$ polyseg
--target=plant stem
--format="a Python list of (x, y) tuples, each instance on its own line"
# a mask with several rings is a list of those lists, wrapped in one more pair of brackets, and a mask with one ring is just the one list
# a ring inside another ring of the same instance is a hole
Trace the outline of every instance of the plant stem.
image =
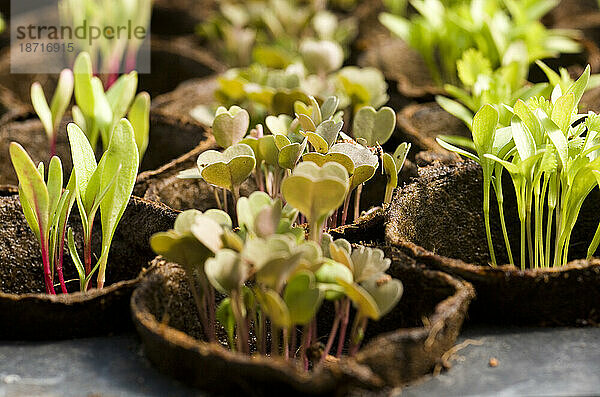
[(233, 186), (233, 196), (234, 200), (233, 205), (233, 215), (232, 219), (237, 219), (237, 203), (240, 197), (240, 186)]
[[(46, 293), (52, 295), (56, 295), (56, 294), (51, 276), (50, 263), (49, 255), (48, 242), (46, 241), (41, 241), (41, 250), (44, 276), (46, 288)], [(43, 234), (42, 237), (43, 239)]]
[(242, 305), (241, 301), (242, 297), (239, 290), (233, 290), (230, 295), (232, 311), (236, 322), (237, 328), (237, 341), (238, 351), (248, 355), (249, 351), (248, 330), (246, 320), (242, 314)]
[(223, 188), (223, 198), (224, 208), (224, 212), (228, 213), (228, 204), (227, 189)]
[(554, 211), (554, 207), (549, 207), (548, 211), (547, 222), (545, 242), (545, 260), (544, 265), (546, 268), (550, 267), (551, 247), (550, 245), (551, 241), (551, 234), (553, 219)]
[(320, 361), (323, 362), (329, 354), (339, 327), (341, 314), (340, 311), (340, 305), (338, 301), (334, 301), (335, 309), (335, 317), (330, 331), (329, 336), (327, 341), (322, 355)]
[(361, 344), (364, 337), (364, 334), (367, 323), (368, 318), (360, 315), (358, 312), (353, 322), (351, 341), (348, 353), (350, 357), (354, 356), (357, 352)]
[(303, 328), (301, 342), (301, 358), (302, 356), (304, 370), (307, 371), (309, 366), (308, 363), (307, 351), (309, 346), (310, 346), (310, 325), (305, 325)]
[(347, 327), (349, 322), (350, 306), (350, 300), (347, 298), (343, 298), (343, 301), (341, 305), (342, 309), (341, 310), (341, 326), (338, 340), (338, 344), (337, 348), (336, 357), (340, 357), (342, 353), (346, 336)]
[(289, 329), (284, 327), (283, 332), (283, 345), (284, 343), (283, 349), (284, 353), (284, 357), (286, 361), (289, 361), (290, 356), (289, 351), (290, 353), (289, 333)]
[(346, 223), (349, 207), (350, 202), (351, 198), (351, 193), (353, 192), (348, 192), (348, 194), (344, 202), (341, 219), (340, 225), (345, 225)]
[(209, 342), (213, 342), (214, 340), (211, 335), (210, 328), (206, 314), (206, 309), (204, 297), (199, 294), (197, 285), (191, 270), (185, 270), (186, 277), (189, 284), (189, 288), (198, 311), (202, 325), (203, 331), (205, 336)]
[(223, 210), (223, 206), (222, 205), (221, 200), (218, 193), (218, 189), (213, 187), (213, 191), (217, 205), (220, 210)]
[(360, 214), (360, 200), (363, 188), (363, 184), (360, 184), (357, 188), (355, 194), (354, 218), (353, 220), (355, 221), (359, 218)]
[(484, 171), (483, 209), (486, 234), (490, 256), (492, 266), (496, 266), (496, 259), (492, 240), (490, 222), (490, 188), (491, 180), (489, 176), (486, 176), (486, 173)]
[(50, 141), (50, 160), (56, 154), (56, 150), (57, 132), (55, 131), (54, 130), (53, 135)]

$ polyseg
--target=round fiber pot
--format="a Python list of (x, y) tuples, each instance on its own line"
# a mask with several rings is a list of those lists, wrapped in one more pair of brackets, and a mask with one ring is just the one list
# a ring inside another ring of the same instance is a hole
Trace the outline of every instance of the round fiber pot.
[(146, 355), (159, 370), (182, 381), (204, 390), (220, 393), (246, 392), (255, 395), (275, 395), (279, 393), (287, 395), (344, 395), (351, 389), (376, 389), (401, 385), (427, 373), (433, 368), (443, 353), (453, 345), (474, 292), (469, 285), (440, 272), (424, 270), (416, 266), (400, 265), (396, 256), (393, 263), (402, 269), (395, 272), (404, 278), (405, 290), (400, 303), (383, 321), (369, 324), (367, 341), (355, 358), (345, 358), (330, 362), (307, 373), (285, 361), (257, 355), (250, 357), (232, 352), (220, 345), (207, 343), (202, 340), (198, 316), (186, 283), (183, 270), (176, 265), (164, 262), (159, 257), (132, 296), (131, 303), (134, 322), (141, 337)]
[(443, 89), (435, 84), (421, 55), (402, 40), (397, 38), (393, 38), (385, 31), (378, 34), (376, 39), (369, 39), (363, 44), (366, 48), (360, 59), (359, 64), (364, 67), (369, 66), (377, 68), (381, 70), (387, 80), (396, 83), (398, 92), (402, 95), (409, 98), (427, 98), (432, 99), (434, 95), (443, 94)]
[(460, 136), (471, 137), (471, 134), (467, 126), (460, 120), (443, 109), (435, 102), (429, 102), (425, 103), (409, 105), (400, 111), (397, 116), (397, 126), (401, 130), (406, 141), (410, 142), (415, 153), (422, 151), (431, 151), (447, 155), (451, 153), (444, 149), (436, 142), (436, 138), (440, 135), (456, 135)]
[[(38, 340), (96, 336), (129, 329), (131, 324), (128, 302), (132, 292), (139, 280), (140, 275), (154, 256), (148, 242), (152, 234), (172, 227), (176, 214), (165, 207), (138, 198), (132, 197), (117, 229), (112, 243), (106, 275), (106, 287), (100, 290), (94, 288), (85, 293), (79, 293), (79, 278), (69, 255), (66, 251), (63, 264), (69, 294), (47, 295), (45, 291), (39, 245), (23, 216), (18, 196), (13, 189), (0, 192), (0, 215), (3, 226), (0, 238), (0, 339)], [(82, 251), (80, 219), (73, 213), (68, 224), (75, 230), (77, 247)], [(100, 252), (101, 226), (99, 220), (94, 226), (93, 253)], [(95, 286), (95, 276), (92, 280)]]
[[(534, 325), (573, 325), (597, 323), (600, 311), (600, 260), (577, 260), (586, 256), (587, 247), (593, 236), (600, 219), (600, 202), (597, 191), (593, 192), (584, 203), (572, 235), (569, 256), (570, 263), (564, 267), (532, 269), (523, 270), (509, 265), (490, 267), (482, 206), (482, 175), (480, 166), (471, 160), (447, 165), (437, 165), (421, 169), (419, 178), (398, 191), (385, 215), (385, 240), (432, 269), (441, 270), (473, 283), (478, 296), (471, 309), (470, 318), (474, 321), (503, 324)], [(508, 174), (504, 179), (504, 206), (508, 232), (515, 260), (519, 262), (519, 223), (512, 183)], [(490, 206), (492, 235), (498, 264), (508, 263), (499, 220), (496, 201), (492, 193)]]
[[(50, 147), (47, 136), (40, 120), (36, 118), (28, 120), (11, 122), (0, 126), (0, 184), (10, 184), (17, 185), (18, 181), (9, 154), (9, 146), (11, 142), (18, 142), (25, 148), (35, 163), (43, 162), (48, 164), (50, 155), (49, 151)], [(71, 122), (70, 117), (65, 117), (62, 121), (57, 139), (56, 151), (56, 155), (60, 157), (63, 167), (64, 174), (68, 176), (72, 168), (70, 148), (66, 132), (66, 125)]]
[[(150, 73), (138, 75), (138, 91), (148, 91), (152, 98), (172, 90), (180, 83), (188, 79), (203, 77), (223, 71), (224, 67), (204, 50), (196, 44), (193, 38), (184, 37), (174, 38), (163, 38), (155, 34), (151, 39), (151, 66)], [(26, 104), (30, 104), (30, 88), (32, 83), (38, 80), (42, 85), (47, 97), (52, 97), (58, 78), (58, 74), (37, 73), (33, 74), (11, 74), (11, 65), (10, 48), (5, 48), (0, 53), (0, 85), (5, 87), (13, 93), (17, 99)], [(45, 58), (27, 53), (20, 58), (14, 60), (15, 64), (33, 64), (46, 62)]]

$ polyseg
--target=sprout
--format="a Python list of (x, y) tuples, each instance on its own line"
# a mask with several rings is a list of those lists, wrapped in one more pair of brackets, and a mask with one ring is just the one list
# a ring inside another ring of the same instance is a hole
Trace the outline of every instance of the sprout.
[(55, 269), (58, 276), (62, 293), (67, 293), (63, 272), (63, 260), (64, 242), (66, 223), (75, 199), (73, 173), (69, 181), (67, 190), (63, 191), (63, 173), (60, 159), (56, 156), (52, 157), (48, 170), (48, 176), (45, 180), (44, 171), (44, 164), (40, 163), (37, 169), (25, 150), (17, 143), (13, 142), (10, 146), (10, 155), (14, 168), (19, 180), (19, 196), (25, 219), (35, 235), (40, 245), (42, 258), (45, 285), (47, 294), (55, 294), (53, 279)]
[(105, 93), (101, 80), (92, 74), (92, 62), (89, 54), (84, 52), (78, 55), (73, 68), (74, 78), (74, 89), (76, 105), (72, 110), (74, 121), (85, 134), (94, 149), (97, 145), (98, 138), (100, 135), (105, 151), (109, 144), (115, 127), (126, 114), (134, 130), (135, 141), (141, 160), (148, 144), (150, 97), (144, 91), (136, 95), (138, 77), (137, 72), (133, 71), (118, 78), (112, 86)]
[(577, 53), (582, 49), (569, 32), (558, 30), (546, 29), (540, 20), (557, 3), (549, 2), (542, 6), (537, 2), (511, 2), (508, 6), (499, 1), (462, 3), (458, 2), (447, 4), (440, 0), (413, 1), (409, 2), (418, 12), (408, 17), (383, 12), (379, 18), (382, 24), (421, 54), (435, 83), (441, 87), (444, 83), (457, 84), (460, 71), (457, 67), (457, 62), (469, 48), (474, 48), (481, 52), (482, 56), (488, 60), (492, 70), (502, 65), (508, 65), (513, 61), (518, 62), (520, 68), (527, 70), (531, 63), (539, 59), (555, 57), (562, 53)]
[(312, 162), (304, 162), (295, 167), (291, 175), (282, 182), (282, 193), (287, 202), (307, 217), (312, 241), (320, 241), (324, 223), (327, 217), (342, 204), (349, 187), (348, 173), (344, 167), (336, 163), (327, 163), (320, 167)]
[[(137, 31), (149, 32), (149, 26), (152, 8), (152, 0), (116, 0), (100, 3), (95, 0), (59, 0), (58, 7), (62, 25), (71, 27), (75, 31), (78, 26), (94, 26), (98, 27), (121, 26), (133, 26)], [(122, 67), (128, 72), (135, 69), (138, 52), (145, 38), (138, 38), (137, 33), (133, 35), (119, 34), (97, 38), (91, 40), (87, 37), (75, 37), (76, 52), (86, 51), (91, 57), (96, 68), (95, 72), (108, 72), (106, 83), (109, 88), (114, 83)]]
[[(69, 229), (68, 238), (70, 252), (79, 274), (82, 292), (87, 290), (92, 275), (98, 270), (97, 282), (99, 288), (103, 288), (111, 243), (118, 224), (129, 202), (138, 171), (139, 157), (132, 126), (126, 119), (122, 119), (117, 124), (112, 132), (109, 146), (97, 164), (93, 150), (83, 131), (75, 123), (70, 123), (67, 127), (72, 155), (75, 193), (84, 233), (84, 261), (82, 262), (77, 252), (74, 242), (73, 232)], [(92, 233), (95, 216), (100, 209), (102, 229), (101, 254), (96, 264), (92, 269)]]
[[(232, 220), (222, 211), (212, 210), (202, 213), (196, 210), (185, 211), (178, 216), (174, 229), (153, 235), (151, 239), (152, 248), (167, 259), (178, 263), (184, 268), (192, 294), (198, 308), (203, 329), (209, 342), (216, 342), (217, 327), (221, 326), (225, 331), (229, 348), (249, 355), (251, 334), (258, 354), (280, 356), (286, 361), (299, 360), (307, 371), (310, 366), (308, 350), (318, 338), (316, 327), (318, 314), (324, 300), (333, 301), (336, 313), (323, 355), (319, 359), (313, 360), (313, 369), (325, 360), (339, 331), (337, 357), (341, 356), (346, 345), (349, 356), (356, 353), (363, 339), (368, 319), (377, 320), (387, 313), (396, 305), (402, 293), (402, 283), (385, 274), (391, 263), (380, 250), (358, 246), (354, 248), (345, 240), (333, 240), (327, 233), (319, 241), (307, 240), (303, 230), (292, 226), (297, 212), (281, 207), (281, 202), (261, 192), (255, 192), (248, 198), (238, 200), (238, 231), (231, 230)], [(322, 169), (307, 161), (298, 165), (288, 180), (302, 173), (310, 173), (316, 181), (327, 183), (346, 171), (336, 163), (326, 164)], [(350, 316), (351, 302), (357, 309), (350, 337), (346, 339), (346, 331)], [(215, 309), (215, 291), (225, 296)], [(297, 327), (303, 327), (299, 342)], [(314, 208), (322, 208), (316, 200)]]
[[(595, 176), (600, 170), (598, 131), (598, 116), (594, 114), (577, 115), (577, 107), (589, 80), (589, 66), (579, 78), (563, 93), (560, 85), (555, 86), (550, 101), (542, 97), (535, 97), (525, 102), (518, 100), (511, 109), (513, 116), (509, 127), (497, 128), (497, 112), (490, 106), (483, 107), (475, 116), (473, 123), (474, 140), (477, 156), (442, 141), (442, 145), (479, 162), (482, 166), (484, 174), (484, 212), (491, 257), (495, 264), (489, 226), (489, 209), (485, 209), (489, 202), (489, 184), (493, 184), (498, 201), (503, 230), (509, 257), (512, 258), (502, 210), (501, 174), (504, 168), (508, 171), (512, 179), (516, 194), (518, 214), (521, 225), (520, 236), (520, 265), (522, 269), (566, 265), (571, 235), (583, 202), (598, 182)], [(595, 236), (588, 250), (588, 257), (595, 252), (599, 240)], [(587, 116), (583, 124), (574, 122)], [(551, 241), (555, 242), (552, 250)]]
[(356, 139), (364, 139), (367, 146), (384, 145), (390, 138), (394, 131), (396, 123), (396, 116), (394, 110), (388, 107), (384, 107), (376, 111), (372, 106), (366, 106), (359, 109), (354, 118), (352, 130)]
[(250, 121), (249, 116), (247, 111), (236, 106), (233, 106), (228, 110), (223, 107), (218, 107), (212, 127), (212, 132), (216, 142), (223, 148), (227, 148), (240, 142), (247, 133)]
[(43, 126), (48, 138), (50, 146), (50, 159), (56, 154), (56, 144), (59, 126), (65, 112), (70, 103), (73, 92), (73, 75), (72, 71), (68, 69), (64, 69), (60, 74), (57, 86), (49, 106), (47, 102), (41, 85), (37, 82), (33, 83), (31, 87), (31, 99), (33, 107)]

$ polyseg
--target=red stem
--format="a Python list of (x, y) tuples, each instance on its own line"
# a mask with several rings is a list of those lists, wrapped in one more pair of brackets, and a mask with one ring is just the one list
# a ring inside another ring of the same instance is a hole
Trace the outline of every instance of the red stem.
[(46, 242), (42, 242), (41, 246), (41, 250), (43, 263), (43, 269), (46, 288), (46, 293), (52, 295), (56, 295), (54, 288), (52, 279), (51, 275), (49, 255), (48, 245), (47, 240)]
[(56, 148), (57, 134), (55, 133), (52, 138), (50, 144), (50, 158), (51, 160), (54, 155), (55, 157), (56, 152)]
[(62, 236), (62, 237), (60, 241), (59, 248), (58, 259), (56, 267), (57, 273), (59, 280), (61, 288), (61, 290), (63, 294), (67, 294), (68, 293), (64, 279), (63, 271), (64, 239), (64, 233), (63, 231)]

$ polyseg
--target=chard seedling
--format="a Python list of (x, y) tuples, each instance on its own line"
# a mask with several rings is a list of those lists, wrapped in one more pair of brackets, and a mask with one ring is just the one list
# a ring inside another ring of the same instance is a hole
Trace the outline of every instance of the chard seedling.
[(74, 122), (84, 131), (93, 148), (96, 148), (99, 136), (102, 140), (103, 146), (106, 151), (111, 139), (111, 134), (117, 124), (127, 115), (134, 130), (135, 140), (141, 159), (148, 144), (149, 134), (149, 120), (150, 98), (148, 93), (142, 92), (136, 95), (138, 78), (137, 72), (133, 71), (119, 77), (105, 93), (101, 80), (92, 74), (92, 61), (88, 53), (83, 52), (78, 55), (73, 68), (75, 85), (74, 89), (76, 105), (72, 108)]
[[(139, 157), (133, 128), (128, 120), (122, 118), (112, 131), (109, 146), (97, 164), (94, 152), (85, 134), (76, 124), (71, 123), (67, 126), (73, 162), (73, 172), (75, 176), (75, 194), (83, 228), (84, 240), (84, 252), (82, 262), (74, 244), (73, 232), (69, 230), (69, 250), (78, 270), (82, 292), (87, 290), (93, 274), (98, 270), (97, 283), (98, 289), (104, 286), (109, 253), (112, 240), (119, 222), (129, 202), (137, 174), (139, 162)], [(96, 212), (100, 211), (102, 231), (102, 239), (100, 257), (92, 268), (92, 234)]]
[(23, 147), (14, 141), (10, 146), (10, 156), (19, 181), (19, 196), (24, 215), (27, 222), (40, 244), (46, 293), (54, 295), (55, 291), (53, 282), (55, 270), (58, 277), (62, 293), (67, 293), (63, 272), (63, 260), (65, 229), (68, 218), (75, 199), (74, 188), (74, 179), (72, 174), (66, 190), (63, 191), (63, 173), (60, 159), (55, 156), (51, 159), (48, 170), (48, 175), (46, 179), (44, 173), (44, 164), (40, 163), (37, 168)]
[(50, 159), (56, 154), (56, 144), (59, 126), (65, 112), (71, 101), (74, 81), (72, 71), (68, 69), (64, 69), (60, 74), (56, 89), (49, 106), (46, 100), (43, 89), (40, 83), (36, 82), (31, 85), (31, 99), (33, 107), (41, 122), (47, 135), (50, 147)]
[[(77, 53), (84, 51), (89, 53), (95, 67), (95, 72), (104, 71), (108, 73), (106, 80), (107, 87), (111, 87), (115, 82), (121, 70), (129, 72), (135, 70), (139, 50), (149, 32), (149, 26), (152, 8), (152, 0), (110, 0), (106, 1), (90, 0), (60, 0), (57, 5), (62, 25), (71, 27), (75, 31), (77, 27), (83, 26), (106, 27), (116, 27), (112, 33), (104, 28), (103, 35), (92, 40), (86, 35), (80, 38), (75, 34), (74, 41)], [(122, 33), (119, 27), (130, 26), (133, 31), (128, 34)]]

